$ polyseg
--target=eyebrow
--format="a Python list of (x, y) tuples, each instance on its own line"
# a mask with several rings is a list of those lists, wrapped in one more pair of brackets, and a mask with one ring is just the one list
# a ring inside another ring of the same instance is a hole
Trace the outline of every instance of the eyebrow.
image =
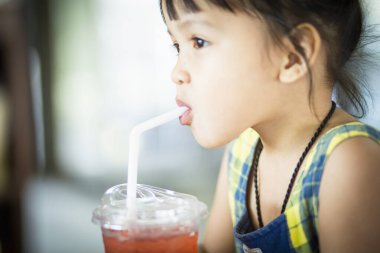
[[(211, 23), (205, 20), (199, 19), (187, 19), (183, 21), (180, 21), (179, 26), (178, 24), (179, 29), (184, 29), (186, 27), (193, 25), (201, 25), (210, 27), (214, 27)], [(167, 31), (172, 37), (172, 34), (168, 28)]]

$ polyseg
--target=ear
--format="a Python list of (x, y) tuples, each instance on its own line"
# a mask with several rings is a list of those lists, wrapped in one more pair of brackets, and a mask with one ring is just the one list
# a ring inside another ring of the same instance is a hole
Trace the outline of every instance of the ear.
[[(308, 64), (311, 69), (317, 57), (320, 52), (321, 43), (321, 39), (320, 35), (314, 26), (308, 23), (304, 23), (299, 25), (291, 31), (290, 35), (282, 42), (285, 46), (285, 50), (283, 51), (280, 71), (279, 76), (279, 80), (284, 83), (291, 83), (296, 81), (309, 74), (308, 71)], [(297, 48), (292, 42), (298, 43)]]

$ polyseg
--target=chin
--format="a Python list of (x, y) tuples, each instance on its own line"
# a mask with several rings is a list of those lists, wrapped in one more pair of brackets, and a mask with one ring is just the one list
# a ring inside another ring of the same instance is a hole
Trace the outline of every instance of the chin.
[(198, 144), (202, 146), (204, 148), (218, 148), (223, 146), (229, 143), (232, 139), (226, 139), (224, 135), (213, 132), (211, 133), (207, 133), (207, 131), (203, 131), (202, 133), (198, 133), (198, 132), (192, 129), (192, 132), (194, 137)]

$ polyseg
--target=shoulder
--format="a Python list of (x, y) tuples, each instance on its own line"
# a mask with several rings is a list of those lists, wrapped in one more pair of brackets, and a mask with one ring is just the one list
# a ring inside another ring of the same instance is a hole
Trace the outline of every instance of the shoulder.
[[(376, 175), (380, 177), (380, 143), (377, 142), (370, 138), (361, 136), (356, 136), (358, 137), (348, 139), (338, 145), (331, 153), (328, 160), (326, 162), (324, 173), (321, 184), (321, 192), (324, 188), (328, 189), (331, 187), (335, 188), (341, 184), (354, 184), (356, 186), (361, 183), (368, 183), (367, 180)], [(346, 190), (350, 191), (355, 189), (355, 187)], [(331, 182), (334, 185), (330, 185)]]
[(229, 148), (229, 152), (235, 156), (246, 156), (249, 152), (251, 148), (255, 145), (259, 137), (258, 133), (254, 130), (252, 128), (248, 128), (238, 136), (235, 140), (230, 143)]
[(322, 136), (320, 141), (319, 141), (315, 151), (315, 155), (317, 158), (321, 156), (323, 157), (323, 160), (330, 160), (329, 158), (334, 152), (334, 161), (339, 154), (343, 153), (343, 155), (348, 154), (346, 153), (356, 152), (357, 145), (362, 145), (356, 143), (361, 142), (367, 142), (373, 145), (377, 143), (380, 144), (380, 131), (372, 126), (365, 124), (361, 122), (351, 122), (349, 123), (341, 124), (331, 129), (323, 136)]
[[(363, 124), (362, 127), (366, 128), (367, 135), (363, 134), (356, 135), (355, 138), (348, 138), (335, 147), (331, 152), (325, 166), (323, 175), (320, 186), (319, 199), (319, 231), (321, 248), (322, 252), (355, 252), (359, 251), (366, 252), (371, 249), (380, 250), (377, 245), (377, 238), (373, 237), (377, 233), (380, 226), (380, 219), (377, 218), (380, 211), (380, 200), (377, 195), (380, 191), (380, 140), (377, 135), (378, 131)], [(361, 241), (359, 247), (357, 241)]]
[(379, 165), (380, 159), (380, 131), (368, 125), (358, 122), (347, 124), (345, 124), (330, 131), (330, 141), (326, 142), (327, 148), (326, 152), (327, 158), (325, 166), (325, 177), (329, 176), (334, 177), (338, 176), (341, 178), (345, 178), (353, 174), (357, 173), (364, 176), (365, 172), (380, 173), (380, 168), (376, 169)]
[(248, 129), (244, 131), (241, 135), (229, 144), (228, 149), (228, 167), (233, 168), (240, 168), (245, 164), (250, 161), (250, 156), (251, 156), (258, 139), (259, 139), (259, 135), (253, 129), (249, 128)]
[(247, 173), (247, 168), (249, 167), (255, 146), (259, 137), (259, 135), (253, 129), (249, 128), (250, 129), (245, 130), (241, 135), (229, 144), (227, 149), (228, 151), (226, 155), (228, 158), (227, 164), (229, 176), (229, 179), (233, 181), (233, 184), (237, 184), (241, 175)]
[(238, 219), (242, 214), (245, 207), (245, 189), (244, 185), (245, 185), (248, 179), (248, 175), (253, 154), (257, 141), (259, 137), (257, 133), (253, 129), (249, 128), (242, 133), (239, 137), (229, 144), (228, 151), (227, 171), (228, 175), (228, 190), (229, 194), (230, 208), (232, 213), (233, 221), (234, 226)]

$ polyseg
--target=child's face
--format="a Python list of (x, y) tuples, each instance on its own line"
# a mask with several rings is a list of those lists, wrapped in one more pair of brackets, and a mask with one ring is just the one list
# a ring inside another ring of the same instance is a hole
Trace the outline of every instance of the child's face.
[(173, 42), (179, 45), (179, 53), (177, 61), (172, 73), (172, 78), (176, 85), (177, 91), (177, 98), (191, 107), (191, 114), (185, 118), (198, 142), (205, 147), (215, 147), (223, 145), (231, 141), (246, 129), (266, 121), (273, 112), (269, 112), (270, 108), (276, 108), (281, 94), (276, 89), (279, 84), (277, 80), (276, 59), (273, 54), (276, 50), (262, 22), (254, 17), (241, 13), (234, 14), (220, 9), (214, 6), (206, 4), (203, 0), (199, 0), (198, 3), (202, 11), (197, 13), (187, 13), (177, 6), (179, 20), (170, 20), (166, 11), (165, 1), (163, 1), (163, 8), (167, 26)]

